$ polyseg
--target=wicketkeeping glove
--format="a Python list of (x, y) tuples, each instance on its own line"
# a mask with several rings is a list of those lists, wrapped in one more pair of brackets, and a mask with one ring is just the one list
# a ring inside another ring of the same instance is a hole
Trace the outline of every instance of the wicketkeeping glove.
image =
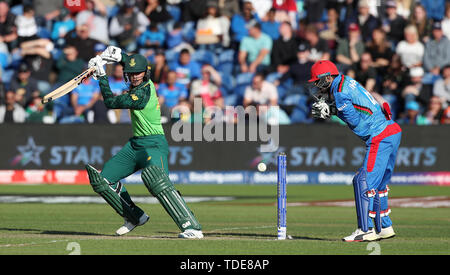
[(330, 109), (329, 105), (325, 102), (326, 101), (322, 99), (312, 104), (312, 112), (311, 110), (312, 115), (314, 118), (318, 118), (325, 119), (330, 118)]
[(93, 78), (97, 80), (100, 77), (106, 75), (106, 73), (104, 69), (105, 62), (100, 55), (98, 55), (95, 57), (90, 59), (88, 63), (88, 68), (95, 68), (95, 70), (93, 74)]
[(122, 58), (121, 51), (121, 49), (117, 47), (113, 46), (108, 46), (103, 52), (100, 56), (101, 56), (101, 58), (109, 64), (117, 62), (120, 62)]

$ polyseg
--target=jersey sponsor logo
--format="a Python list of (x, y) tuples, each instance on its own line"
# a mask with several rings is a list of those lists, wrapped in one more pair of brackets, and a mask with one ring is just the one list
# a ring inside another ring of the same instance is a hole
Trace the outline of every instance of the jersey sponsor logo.
[(345, 102), (344, 105), (340, 107), (338, 107), (338, 111), (340, 111), (344, 110), (347, 106)]

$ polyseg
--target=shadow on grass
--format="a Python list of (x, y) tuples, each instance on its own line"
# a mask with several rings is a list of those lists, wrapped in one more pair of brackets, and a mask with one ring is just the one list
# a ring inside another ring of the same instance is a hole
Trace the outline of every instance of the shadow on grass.
[(53, 235), (69, 235), (94, 236), (112, 236), (114, 235), (106, 234), (101, 234), (89, 232), (66, 231), (48, 230), (35, 229), (27, 228), (0, 228), (0, 231), (7, 231), (28, 232), (33, 232), (34, 234)]
[[(232, 237), (237, 237), (244, 238), (242, 237), (255, 238), (262, 239), (264, 238), (276, 240), (277, 239), (277, 235), (271, 234), (265, 234), (249, 233), (245, 233), (219, 232), (203, 232), (204, 237), (225, 237), (223, 238)], [(318, 238), (302, 236), (291, 236), (292, 240), (299, 240), (320, 241), (331, 241), (335, 242), (338, 240), (336, 239)], [(166, 234), (172, 234), (175, 232), (159, 232), (157, 233)]]

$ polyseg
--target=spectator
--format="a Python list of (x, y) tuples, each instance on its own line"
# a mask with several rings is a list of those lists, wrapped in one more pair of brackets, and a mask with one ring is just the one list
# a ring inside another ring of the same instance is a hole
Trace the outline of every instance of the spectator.
[(450, 40), (444, 36), (442, 29), (441, 22), (434, 22), (432, 34), (433, 38), (426, 43), (425, 48), (423, 63), (424, 69), (431, 74), (433, 84), (439, 76), (441, 70), (445, 65), (450, 64)]
[(436, 21), (441, 21), (443, 18), (444, 14), (444, 10), (443, 8), (445, 4), (446, 0), (420, 0), (420, 1), (427, 13), (429, 17), (430, 18)]
[(273, 41), (277, 40), (280, 36), (279, 30), (280, 26), (281, 23), (275, 20), (275, 9), (271, 8), (267, 13), (266, 17), (268, 18), (266, 20), (261, 22), (261, 28), (263, 32), (270, 36)]
[(443, 106), (446, 107), (450, 106), (450, 65), (448, 64), (441, 69), (441, 74), (442, 78), (438, 80), (434, 83), (433, 90), (433, 95), (436, 96), (440, 97), (443, 103)]
[(193, 79), (201, 77), (201, 69), (200, 65), (196, 61), (192, 61), (190, 52), (186, 48), (180, 51), (179, 57), (177, 61), (169, 65), (170, 69), (176, 72), (177, 76), (177, 82), (183, 85), (187, 88), (189, 87), (190, 83)]
[(401, 93), (406, 85), (408, 80), (410, 79), (405, 67), (402, 65), (399, 55), (394, 54), (390, 63), (387, 69), (387, 74), (383, 75), (383, 79), (381, 93), (383, 95), (394, 95), (400, 97)]
[(327, 41), (323, 39), (320, 38), (318, 32), (317, 28), (313, 25), (308, 25), (305, 30), (305, 38), (308, 43), (309, 43), (310, 53), (310, 60), (314, 62), (321, 60), (329, 60), (331, 57), (330, 52)]
[(154, 56), (154, 62), (151, 66), (151, 78), (154, 83), (155, 83), (155, 87), (164, 82), (167, 76), (169, 69), (169, 67), (166, 61), (166, 58), (164, 54), (164, 51), (160, 50), (156, 50), (156, 52)]
[(1, 41), (7, 44), (9, 51), (18, 46), (17, 43), (17, 28), (15, 24), (16, 16), (10, 12), (8, 3), (2, 1), (1, 3), (0, 1), (0, 41)]
[(224, 101), (221, 93), (219, 89), (221, 82), (220, 74), (218, 74), (217, 70), (216, 72), (212, 66), (206, 64), (203, 65), (201, 70), (202, 76), (201, 78), (193, 81), (191, 86), (190, 93), (190, 100), (192, 104), (195, 97), (201, 97), (202, 101), (204, 107), (212, 107), (214, 106), (223, 109), (224, 107)]
[(138, 40), (138, 44), (141, 49), (153, 49), (163, 47), (165, 43), (165, 36), (164, 32), (159, 29), (157, 24), (152, 22), (146, 30), (139, 36)]
[(27, 122), (51, 124), (55, 122), (53, 117), (50, 114), (48, 107), (50, 105), (44, 105), (42, 102), (42, 98), (39, 94), (35, 94), (31, 100), (30, 101), (26, 108), (26, 120)]
[[(161, 1), (157, 0), (146, 0), (146, 6), (145, 4), (144, 14), (148, 17), (149, 21), (156, 24), (160, 24), (167, 23), (168, 21), (172, 19), (172, 17), (170, 14), (167, 10), (165, 4), (161, 3)], [(130, 1), (130, 0), (127, 1), (134, 2), (134, 1), (135, 0)], [(132, 5), (134, 6), (134, 3)]]
[(257, 107), (262, 106), (278, 106), (278, 94), (277, 89), (275, 85), (265, 80), (264, 74), (260, 73), (256, 73), (253, 78), (251, 85), (246, 88), (245, 90), (243, 104), (245, 108), (248, 106), (252, 105)]
[(40, 93), (38, 89), (37, 81), (31, 77), (31, 71), (26, 63), (22, 63), (19, 67), (17, 74), (12, 80), (10, 84), (10, 90), (14, 91), (16, 96), (16, 102), (20, 104), (24, 108), (31, 102), (33, 98), (38, 97)]
[(410, 83), (404, 89), (402, 93), (403, 98), (406, 102), (411, 101), (418, 101), (423, 106), (427, 106), (431, 97), (433, 92), (432, 89), (432, 85), (425, 84), (422, 82), (424, 74), (424, 71), (422, 67), (417, 67), (410, 69)]
[(348, 72), (348, 75), (353, 78), (358, 82), (362, 84), (367, 91), (371, 92), (375, 91), (375, 89), (377, 74), (376, 69), (372, 66), (373, 62), (370, 53), (366, 52), (361, 55), (360, 61), (352, 66)]
[(23, 13), (22, 15), (18, 15), (15, 21), (16, 27), (17, 27), (18, 41), (19, 45), (23, 42), (38, 39), (37, 32), (38, 32), (38, 28), (34, 17), (34, 11), (32, 6), (30, 5), (24, 5), (23, 9)]
[(449, 39), (450, 39), (450, 2), (447, 2), (445, 6), (445, 16), (443, 20), (442, 21), (442, 29), (444, 33), (445, 36)]
[(326, 40), (328, 43), (329, 48), (335, 50), (336, 48), (338, 37), (338, 14), (336, 9), (332, 8), (331, 8), (327, 10), (327, 20), (324, 25), (324, 28), (319, 31), (319, 34), (320, 38)]
[(382, 28), (387, 34), (387, 38), (394, 46), (404, 39), (404, 30), (408, 22), (398, 13), (397, 2), (394, 0), (388, 0), (386, 4), (386, 17), (383, 19)]
[(100, 97), (100, 93), (99, 89), (98, 82), (92, 78), (88, 78), (71, 92), (71, 104), (74, 111), (74, 115), (78, 117), (83, 115), (85, 120), (87, 118), (87, 114), (98, 100)]
[(0, 123), (21, 123), (25, 122), (26, 118), (26, 113), (22, 106), (21, 106), (17, 103), (16, 102), (15, 97), (15, 93), (12, 91), (7, 91), (5, 97), (5, 103), (4, 105), (0, 105)]
[(297, 27), (297, 8), (295, 0), (273, 0), (273, 2), (272, 6), (276, 11), (275, 17), (277, 21), (282, 22), (286, 21), (290, 23), (292, 27), (292, 28), (296, 29)]
[(310, 77), (310, 72), (311, 68), (314, 63), (309, 60), (309, 47), (307, 43), (300, 43), (297, 50), (297, 62), (291, 65), (289, 69), (286, 73), (282, 75), (280, 79), (274, 82), (275, 85), (278, 86), (283, 83), (289, 79), (293, 79), (293, 87), (288, 93), (306, 94), (305, 85), (308, 81)]
[(165, 83), (160, 84), (158, 90), (158, 98), (161, 109), (162, 116), (166, 117), (167, 119), (171, 118), (171, 114), (173, 109), (183, 101), (187, 100), (188, 96), (188, 92), (185, 85), (179, 84), (177, 80), (177, 73), (174, 71), (169, 71), (166, 78)]
[(100, 42), (89, 37), (90, 30), (87, 24), (82, 25), (76, 26), (75, 30), (69, 31), (65, 37), (66, 45), (71, 45), (75, 47), (77, 51), (79, 56), (83, 61), (87, 63), (95, 54), (95, 45)]
[(123, 66), (119, 63), (115, 63), (113, 66), (112, 72), (111, 76), (108, 77), (109, 85), (110, 83), (110, 88), (112, 92), (115, 96), (120, 95), (126, 90), (127, 90), (127, 86), (124, 83), (123, 70)]
[(349, 24), (349, 32), (348, 39), (343, 39), (339, 40), (338, 47), (336, 53), (336, 58), (337, 64), (340, 69), (345, 72), (355, 63), (359, 62), (360, 58), (363, 53), (365, 48), (363, 43), (358, 25), (355, 23)]
[(298, 42), (295, 37), (290, 23), (286, 21), (286, 22), (281, 23), (279, 30), (280, 38), (274, 41), (272, 50), (271, 55), (271, 64), (272, 70), (282, 74), (286, 73), (289, 69), (290, 65), (297, 61), (297, 56)]
[(414, 25), (409, 25), (404, 29), (405, 40), (402, 41), (397, 45), (396, 52), (400, 57), (403, 65), (409, 68), (417, 67), (422, 66), (422, 62), (424, 54), (424, 45), (419, 41), (419, 37), (417, 29)]
[(431, 19), (427, 17), (427, 13), (425, 9), (422, 5), (419, 4), (415, 6), (413, 15), (412, 16), (409, 23), (415, 26), (417, 30), (419, 37), (420, 41), (424, 42), (425, 43), (427, 42), (431, 33), (432, 25), (432, 21)]
[(249, 72), (254, 73), (257, 71), (267, 71), (270, 64), (270, 54), (272, 49), (273, 43), (270, 37), (266, 34), (261, 31), (261, 25), (255, 20), (249, 24), (249, 36), (244, 37), (241, 42), (239, 49), (238, 61), (240, 66), (241, 72), (245, 73)]
[(425, 113), (425, 116), (430, 123), (431, 124), (435, 125), (440, 124), (444, 111), (442, 101), (440, 97), (436, 96), (432, 96), (429, 102), (428, 107)]
[(89, 38), (99, 41), (105, 44), (109, 44), (108, 29), (108, 24), (107, 11), (106, 7), (101, 0), (85, 0), (86, 9), (80, 12), (76, 16), (76, 25), (79, 26), (85, 24), (89, 27)]
[(135, 2), (134, 0), (127, 0), (121, 7), (117, 15), (112, 18), (109, 28), (109, 32), (111, 37), (117, 42), (120, 47), (125, 48), (129, 52), (136, 50), (137, 46), (136, 40), (146, 29), (150, 22), (148, 18), (140, 11), (134, 6)]
[(410, 102), (406, 103), (405, 109), (405, 113), (402, 118), (398, 119), (398, 123), (402, 124), (419, 125), (429, 125), (430, 123), (427, 118), (420, 114), (420, 105), (415, 101), (408, 101)]
[[(53, 20), (60, 16), (63, 9), (67, 9), (64, 4), (71, 0), (64, 1), (58, 0), (34, 0), (32, 1), (28, 1), (33, 3), (33, 7), (35, 12), (36, 20), (39, 26), (41, 26), (45, 28), (49, 28), (52, 21)], [(84, 8), (84, 1), (81, 2), (80, 8)], [(75, 7), (77, 5), (71, 5)]]
[(359, 0), (358, 5), (358, 22), (361, 32), (362, 38), (364, 42), (368, 42), (371, 38), (371, 35), (374, 29), (375, 29), (380, 26), (378, 19), (373, 16), (370, 12), (369, 0)]
[(234, 15), (231, 20), (231, 24), (230, 28), (231, 36), (232, 41), (235, 43), (234, 47), (238, 47), (241, 40), (245, 37), (249, 35), (249, 28), (251, 24), (255, 21), (260, 21), (259, 17), (254, 11), (253, 6), (251, 1), (245, 0), (242, 6), (242, 12)]
[(229, 30), (230, 26), (230, 22), (228, 18), (221, 15), (219, 11), (217, 2), (211, 0), (207, 2), (207, 7), (205, 15), (197, 22), (197, 28), (195, 40), (196, 44), (200, 45), (200, 48), (207, 48), (211, 50), (215, 50), (221, 47), (228, 47), (230, 44)]
[(64, 56), (60, 57), (56, 64), (56, 68), (58, 73), (57, 82), (60, 86), (61, 85), (67, 82), (79, 74), (84, 70), (85, 66), (85, 62), (78, 57), (78, 51), (75, 47), (71, 45), (67, 45), (63, 50)]
[(377, 74), (380, 76), (384, 76), (394, 53), (391, 49), (391, 44), (386, 38), (386, 34), (383, 29), (378, 28), (373, 31), (372, 36), (372, 40), (366, 46), (366, 51), (370, 53), (373, 62), (372, 66), (377, 69)]
[(59, 47), (63, 46), (65, 42), (64, 38), (68, 32), (69, 32), (75, 29), (76, 24), (72, 16), (67, 9), (64, 8), (61, 12), (60, 16), (57, 17), (56, 20), (53, 25), (51, 34), (51, 38)]
[(340, 24), (339, 25), (339, 37), (344, 38), (348, 37), (348, 28), (351, 23), (356, 23), (358, 20), (358, 12), (357, 7), (358, 1), (352, 0), (345, 0), (341, 7), (339, 14), (340, 14), (339, 19)]
[(48, 39), (38, 39), (21, 43), (21, 54), (23, 57), (23, 62), (27, 63), (30, 69), (31, 73), (31, 77), (38, 81), (38, 88), (41, 92), (45, 93), (49, 92), (50, 88), (50, 76), (53, 69), (54, 61), (53, 57), (51, 53), (55, 45)]

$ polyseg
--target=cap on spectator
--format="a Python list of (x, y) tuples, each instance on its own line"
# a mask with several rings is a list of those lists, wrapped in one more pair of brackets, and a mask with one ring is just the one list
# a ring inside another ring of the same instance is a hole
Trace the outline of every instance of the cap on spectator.
[(26, 72), (30, 71), (29, 67), (26, 63), (22, 63), (19, 65), (18, 72)]
[(95, 44), (94, 48), (95, 52), (103, 52), (106, 48), (106, 46), (102, 43), (99, 43)]
[(303, 52), (309, 50), (309, 45), (306, 43), (300, 43), (298, 47), (298, 52)]
[(155, 50), (155, 54), (153, 55), (165, 55), (165, 53), (164, 49), (160, 48), (158, 48)]
[(420, 108), (419, 104), (415, 101), (410, 101), (406, 104), (405, 108), (406, 110), (410, 110), (419, 111), (420, 109)]
[(359, 27), (358, 24), (354, 23), (350, 23), (352, 24), (349, 24), (348, 30), (351, 31), (359, 31)]
[(410, 77), (422, 77), (424, 74), (424, 69), (421, 67), (415, 67), (410, 69)]
[(438, 29), (436, 30), (442, 30), (442, 26), (440, 21), (435, 21), (432, 26), (432, 29), (434, 30)]
[(386, 7), (389, 8), (396, 8), (397, 6), (396, 1), (394, 0), (388, 0), (386, 3)]

